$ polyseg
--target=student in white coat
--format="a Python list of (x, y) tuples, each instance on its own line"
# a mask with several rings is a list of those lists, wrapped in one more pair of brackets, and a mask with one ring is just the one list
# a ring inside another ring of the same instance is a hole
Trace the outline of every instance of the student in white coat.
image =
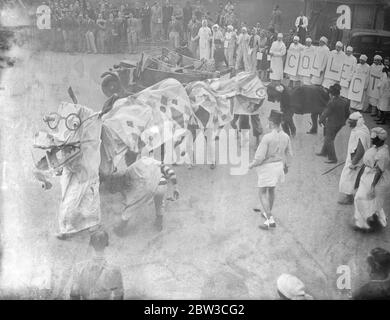
[[(338, 41), (335, 46), (335, 50), (332, 50), (331, 53), (335, 56), (334, 63), (334, 64), (338, 64), (342, 66), (343, 61), (345, 56), (345, 54), (343, 51), (343, 43), (340, 41)], [(339, 83), (339, 81), (334, 81), (336, 80), (330, 79), (325, 77), (322, 84), (323, 87), (328, 89), (333, 85), (336, 83)]]
[(349, 86), (352, 79), (352, 76), (355, 69), (357, 65), (357, 60), (355, 56), (353, 56), (353, 49), (350, 45), (346, 48), (345, 61), (349, 63), (349, 70), (346, 70), (348, 75), (348, 77), (346, 80), (345, 84), (348, 84), (345, 86), (343, 86), (343, 83), (340, 83), (341, 87), (341, 96), (348, 98)]
[[(305, 46), (302, 51), (302, 54), (311, 53), (314, 55), (315, 51), (315, 47), (313, 46), (312, 45), (312, 39), (310, 38), (306, 38), (305, 45)], [(300, 76), (301, 83), (304, 85), (311, 85), (311, 76)]]
[(276, 84), (280, 84), (283, 77), (284, 72), (283, 65), (283, 58), (286, 54), (286, 47), (283, 41), (283, 35), (284, 34), (280, 33), (277, 36), (277, 40), (273, 42), (270, 49), (269, 54), (271, 57), (270, 67), (271, 71), (270, 76), (272, 83)]

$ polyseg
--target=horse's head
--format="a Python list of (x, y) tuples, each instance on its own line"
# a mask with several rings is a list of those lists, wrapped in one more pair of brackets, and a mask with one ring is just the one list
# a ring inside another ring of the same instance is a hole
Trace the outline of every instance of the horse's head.
[(39, 170), (49, 170), (59, 175), (62, 171), (65, 168), (74, 173), (82, 171), (88, 175), (83, 175), (82, 178), (90, 177), (96, 173), (97, 174), (100, 162), (100, 144), (101, 120), (98, 113), (94, 113), (92, 110), (81, 105), (63, 102), (59, 107), (58, 111), (46, 115), (43, 120), (49, 129), (37, 132), (34, 137), (33, 154), (36, 167)]

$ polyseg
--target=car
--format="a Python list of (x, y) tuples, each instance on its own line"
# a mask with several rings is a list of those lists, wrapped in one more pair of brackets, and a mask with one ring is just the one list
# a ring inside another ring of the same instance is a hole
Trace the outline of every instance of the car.
[(343, 35), (341, 40), (345, 46), (352, 46), (354, 50), (354, 56), (358, 59), (360, 55), (365, 54), (368, 58), (368, 62), (370, 65), (373, 61), (373, 57), (377, 54), (381, 55), (383, 59), (384, 57), (390, 57), (390, 31), (379, 30), (363, 29), (353, 29), (349, 30), (344, 30)]

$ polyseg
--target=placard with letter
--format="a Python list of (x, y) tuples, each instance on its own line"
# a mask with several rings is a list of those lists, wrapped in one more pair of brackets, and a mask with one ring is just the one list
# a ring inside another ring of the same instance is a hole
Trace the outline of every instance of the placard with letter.
[(315, 51), (315, 52), (313, 60), (311, 67), (311, 74), (317, 77), (320, 77), (321, 75), (322, 67), (325, 59), (326, 59), (329, 52), (325, 50), (321, 49), (317, 47)]
[(350, 83), (348, 95), (348, 99), (352, 100), (353, 101), (361, 102), (362, 100), (363, 95), (366, 81), (367, 75), (365, 72), (361, 71), (362, 72), (356, 71), (353, 75)]
[(299, 64), (300, 56), (300, 52), (296, 50), (288, 50), (286, 59), (284, 72), (289, 75), (292, 76), (296, 76), (297, 74)]
[(301, 53), (300, 62), (298, 68), (298, 75), (308, 77), (312, 76), (311, 75), (311, 66), (313, 62), (315, 52), (313, 51), (315, 50), (303, 50)]

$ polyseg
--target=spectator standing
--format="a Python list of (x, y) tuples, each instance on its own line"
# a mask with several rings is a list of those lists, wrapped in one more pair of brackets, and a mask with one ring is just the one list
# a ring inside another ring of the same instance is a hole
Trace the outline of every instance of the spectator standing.
[(161, 39), (162, 15), (162, 11), (160, 6), (158, 2), (155, 2), (152, 8), (151, 9), (151, 28), (152, 40), (155, 41), (160, 41)]
[(151, 33), (151, 9), (147, 1), (141, 11), (142, 26), (144, 38), (146, 39), (150, 39)]
[(107, 53), (113, 53), (115, 52), (114, 48), (115, 44), (115, 22), (113, 13), (110, 13), (109, 16), (108, 20), (106, 22), (106, 43)]
[(247, 27), (242, 27), (241, 32), (238, 37), (237, 42), (237, 49), (236, 66), (235, 68), (237, 72), (240, 68), (242, 63), (244, 66), (244, 70), (248, 72), (251, 70), (251, 63), (249, 49), (250, 36), (247, 31)]
[(369, 276), (370, 280), (356, 291), (353, 294), (353, 300), (389, 300), (390, 298), (390, 252), (382, 248), (379, 247), (371, 250), (370, 254), (366, 260), (366, 262), (369, 268)]
[(306, 38), (308, 26), (308, 18), (304, 15), (302, 11), (301, 11), (299, 16), (296, 18), (295, 25), (297, 34), (300, 38), (300, 41), (303, 45)]
[(388, 68), (384, 67), (382, 71), (382, 77), (379, 86), (379, 96), (378, 109), (379, 115), (378, 119), (375, 123), (382, 125), (386, 124), (386, 117), (388, 113), (389, 111), (390, 113), (390, 81), (389, 74), (390, 70)]
[(133, 17), (132, 13), (130, 13), (127, 22), (127, 34), (128, 38), (129, 52), (132, 54), (136, 53), (136, 49), (138, 41), (137, 32), (138, 24), (137, 19)]
[(218, 71), (221, 67), (221, 64), (224, 62), (226, 66), (228, 66), (228, 62), (224, 54), (224, 37), (220, 28), (217, 24), (215, 24), (212, 29), (213, 29), (212, 42), (212, 52), (215, 63), (216, 68)]
[(106, 22), (103, 18), (103, 14), (101, 13), (100, 13), (96, 22), (97, 26), (96, 39), (97, 45), (97, 49), (99, 53), (106, 53), (105, 43), (106, 33)]
[(189, 48), (192, 53), (192, 56), (198, 59), (199, 59), (199, 49), (198, 51), (199, 44), (198, 46), (199, 42), (197, 41), (193, 41), (192, 39), (196, 38), (201, 27), (202, 26), (200, 21), (196, 16), (195, 14), (194, 14), (192, 19), (189, 24), (190, 35), (189, 42)]
[(96, 55), (97, 51), (95, 42), (95, 38), (94, 34), (96, 30), (96, 24), (92, 18), (88, 16), (87, 21), (87, 31), (86, 35), (87, 49), (87, 53), (95, 53)]
[(122, 53), (126, 51), (127, 51), (127, 20), (124, 18), (122, 10), (118, 12), (118, 16), (116, 19), (117, 28), (118, 32), (118, 41), (119, 41), (118, 45), (117, 50)]
[(232, 25), (227, 25), (227, 30), (225, 34), (224, 46), (225, 54), (228, 64), (229, 67), (234, 67), (234, 57), (236, 46), (237, 40), (237, 36)]
[(204, 19), (202, 22), (202, 25), (196, 37), (191, 40), (195, 41), (199, 40), (199, 55), (201, 60), (203, 59), (210, 60), (210, 44), (212, 36), (211, 30), (210, 29), (207, 25), (207, 20)]
[(123, 282), (120, 268), (117, 267), (107, 262), (104, 252), (109, 245), (109, 238), (107, 232), (102, 230), (98, 230), (91, 235), (90, 244), (94, 250), (94, 257), (90, 260), (79, 264), (75, 267), (71, 287), (70, 298), (73, 300), (122, 300), (124, 296)]
[(257, 53), (259, 52), (260, 42), (260, 36), (259, 36), (256, 28), (252, 28), (252, 31), (250, 36), (249, 47), (249, 53), (251, 65), (251, 71), (255, 73), (257, 70)]
[(185, 6), (184, 7), (182, 12), (183, 22), (183, 32), (184, 40), (188, 40), (188, 25), (191, 19), (193, 10), (191, 5), (189, 1), (187, 1)]
[(281, 31), (282, 21), (282, 13), (279, 7), (279, 5), (276, 5), (272, 13), (269, 27), (275, 28), (274, 29), (276, 33), (279, 33)]
[(176, 49), (180, 47), (180, 37), (181, 27), (179, 22), (177, 21), (175, 16), (172, 16), (171, 21), (169, 27), (169, 38), (171, 45), (174, 49)]
[(261, 30), (260, 33), (259, 46), (260, 58), (258, 61), (259, 76), (262, 81), (266, 81), (266, 72), (268, 68), (267, 51), (267, 43), (268, 41), (265, 30)]
[(167, 40), (169, 35), (168, 30), (172, 15), (173, 15), (173, 6), (171, 5), (169, 0), (166, 0), (162, 8), (162, 17), (163, 35), (163, 39)]

